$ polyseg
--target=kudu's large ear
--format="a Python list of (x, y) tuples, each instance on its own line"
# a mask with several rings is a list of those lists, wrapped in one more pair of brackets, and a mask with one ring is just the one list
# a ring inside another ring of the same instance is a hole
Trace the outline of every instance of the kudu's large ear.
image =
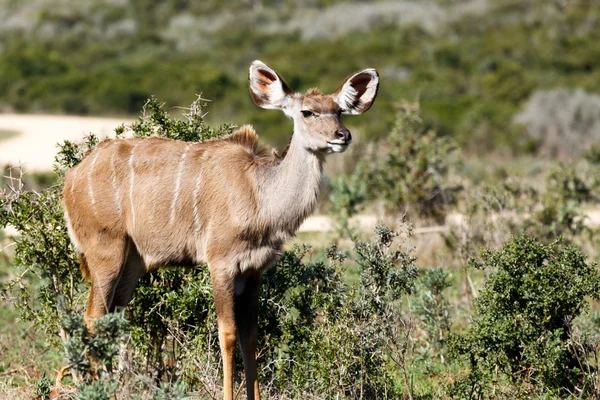
[(378, 92), (379, 76), (376, 70), (371, 68), (363, 70), (354, 74), (347, 78), (337, 91), (332, 95), (335, 101), (341, 107), (344, 114), (361, 114), (369, 109), (373, 103)]
[(266, 109), (283, 109), (288, 100), (288, 96), (293, 94), (283, 79), (276, 71), (259, 60), (256, 60), (251, 63), (249, 70), (249, 87), (251, 96), (254, 102), (259, 106)]

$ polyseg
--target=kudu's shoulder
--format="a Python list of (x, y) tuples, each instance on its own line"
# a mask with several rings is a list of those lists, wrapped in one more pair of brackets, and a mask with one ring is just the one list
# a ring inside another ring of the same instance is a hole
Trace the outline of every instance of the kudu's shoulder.
[(276, 151), (260, 142), (259, 138), (255, 131), (251, 125), (244, 125), (227, 138), (223, 139), (223, 144), (230, 146), (235, 146), (244, 150), (249, 155), (251, 160), (258, 163), (270, 163), (277, 162), (280, 158)]

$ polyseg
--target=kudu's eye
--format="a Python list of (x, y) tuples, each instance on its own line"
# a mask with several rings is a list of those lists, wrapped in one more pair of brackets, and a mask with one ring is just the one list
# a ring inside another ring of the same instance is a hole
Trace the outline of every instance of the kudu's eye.
[(306, 110), (302, 110), (301, 112), (303, 116), (303, 117), (307, 118), (315, 115), (314, 114), (312, 111)]

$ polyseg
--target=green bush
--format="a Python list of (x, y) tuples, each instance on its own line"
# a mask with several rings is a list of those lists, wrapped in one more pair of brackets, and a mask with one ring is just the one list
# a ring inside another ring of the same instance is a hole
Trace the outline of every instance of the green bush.
[(332, 183), (330, 199), (332, 204), (331, 214), (335, 216), (340, 234), (350, 232), (349, 219), (365, 207), (365, 201), (381, 200), (387, 210), (396, 215), (408, 214), (413, 217), (427, 217), (443, 222), (448, 205), (452, 204), (460, 187), (450, 183), (449, 172), (454, 160), (456, 146), (450, 139), (440, 136), (427, 128), (421, 117), (418, 103), (405, 102), (397, 106), (396, 120), (394, 126), (384, 141), (380, 141), (357, 167), (351, 175), (341, 175)]
[(597, 185), (589, 175), (595, 174), (594, 170), (589, 170), (578, 171), (574, 166), (561, 163), (552, 168), (546, 179), (546, 188), (544, 192), (537, 194), (537, 199), (533, 198), (525, 219), (523, 229), (530, 235), (548, 242), (562, 236), (570, 240), (574, 240), (586, 234), (592, 235), (593, 231), (587, 224), (587, 218), (581, 208), (586, 204), (593, 203), (598, 198)]
[(350, 174), (341, 174), (332, 181), (329, 190), (329, 214), (334, 222), (337, 233), (340, 237), (354, 237), (355, 233), (355, 227), (351, 224), (350, 219), (364, 209), (368, 201), (374, 200), (374, 195), (370, 193), (368, 181), (365, 178), (367, 164), (363, 162), (359, 162), (354, 171)]
[(452, 320), (451, 310), (451, 306), (444, 292), (444, 291), (452, 286), (449, 280), (450, 272), (441, 268), (432, 268), (423, 272), (420, 281), (420, 296), (414, 304), (414, 312), (423, 323), (425, 332), (427, 336), (425, 341), (432, 355), (438, 355), (443, 364), (444, 360), (444, 351)]
[(559, 240), (545, 246), (532, 239), (522, 236), (508, 242), (501, 251), (493, 252), (484, 252), (481, 257), (472, 261), (471, 265), (480, 269), (489, 269), (491, 273), (475, 304), (475, 311), (471, 325), (464, 334), (452, 336), (451, 348), (455, 354), (463, 356), (470, 370), (469, 374), (453, 387), (458, 398), (470, 394), (476, 398), (491, 397), (494, 392), (521, 398), (552, 394), (563, 397), (575, 392), (590, 397), (593, 390), (581, 366), (588, 361), (576, 350), (572, 333), (573, 320), (588, 308), (588, 297), (600, 298), (600, 276), (596, 265), (588, 263), (585, 257), (578, 249)]
[(398, 213), (408, 212), (414, 215), (426, 216), (441, 220), (445, 217), (446, 206), (454, 200), (454, 195), (458, 188), (448, 185), (448, 174), (455, 146), (449, 138), (440, 137), (434, 132), (427, 129), (421, 117), (418, 103), (404, 103), (398, 107), (396, 121), (383, 146), (383, 155), (376, 155), (370, 162), (372, 166), (365, 177), (371, 193), (381, 199), (389, 210)]

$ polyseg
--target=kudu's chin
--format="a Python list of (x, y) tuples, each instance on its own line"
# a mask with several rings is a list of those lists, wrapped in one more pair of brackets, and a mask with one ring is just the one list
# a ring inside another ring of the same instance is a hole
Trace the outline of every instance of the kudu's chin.
[(327, 154), (334, 153), (341, 153), (345, 152), (348, 148), (351, 142), (351, 140), (347, 141), (336, 140), (328, 142)]

